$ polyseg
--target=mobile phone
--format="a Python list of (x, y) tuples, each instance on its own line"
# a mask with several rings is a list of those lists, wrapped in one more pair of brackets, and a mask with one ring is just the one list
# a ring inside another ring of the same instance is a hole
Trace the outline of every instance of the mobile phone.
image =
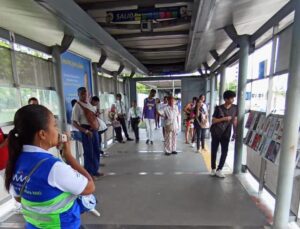
[(65, 134), (61, 134), (59, 133), (58, 137), (58, 141), (61, 143), (67, 142), (68, 140), (68, 136)]

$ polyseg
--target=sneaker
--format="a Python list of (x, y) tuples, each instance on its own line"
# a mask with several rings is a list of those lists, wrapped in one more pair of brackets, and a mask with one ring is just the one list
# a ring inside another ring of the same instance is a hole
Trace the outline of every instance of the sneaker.
[(133, 141), (133, 139), (128, 137), (127, 140), (128, 141)]
[(222, 170), (217, 170), (216, 172), (216, 176), (220, 178), (224, 178), (227, 177), (223, 174)]
[(212, 176), (216, 176), (216, 169), (212, 169), (211, 173), (209, 174)]
[(192, 143), (191, 146), (192, 147), (194, 148), (196, 145), (195, 143)]
[(199, 149), (195, 151), (197, 152), (195, 153), (200, 153), (201, 155), (201, 149)]
[(146, 144), (149, 144), (149, 139), (147, 139)]
[(175, 154), (173, 155), (179, 154), (175, 151), (174, 151), (170, 154)]
[(165, 154), (166, 156), (170, 156), (172, 154), (167, 152)]

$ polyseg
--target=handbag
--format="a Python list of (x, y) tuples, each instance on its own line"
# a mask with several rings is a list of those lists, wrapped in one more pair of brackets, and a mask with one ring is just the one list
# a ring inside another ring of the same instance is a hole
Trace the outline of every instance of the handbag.
[[(210, 128), (211, 136), (215, 138), (221, 139), (223, 135), (223, 134), (227, 128), (230, 123), (219, 123), (215, 124), (212, 124)], [(219, 109), (219, 113), (221, 117), (224, 117), (225, 116), (223, 110), (219, 107), (221, 106), (217, 106), (216, 109)]]
[(100, 125), (98, 119), (95, 113), (89, 109), (85, 107), (79, 102), (77, 102), (80, 106), (81, 107), (88, 122), (92, 129), (93, 130), (97, 130), (98, 132)]
[(145, 121), (141, 121), (138, 125), (138, 127), (142, 129), (146, 129), (146, 125)]

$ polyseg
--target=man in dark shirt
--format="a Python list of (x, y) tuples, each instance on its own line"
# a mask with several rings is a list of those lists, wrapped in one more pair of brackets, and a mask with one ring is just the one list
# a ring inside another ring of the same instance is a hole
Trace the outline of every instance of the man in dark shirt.
[[(225, 103), (219, 106), (216, 106), (213, 116), (212, 122), (211, 133), (212, 138), (211, 145), (211, 170), (212, 168), (211, 176), (217, 176), (221, 178), (225, 178), (225, 176), (222, 172), (223, 167), (228, 153), (228, 148), (231, 136), (231, 132), (233, 125), (235, 130), (237, 123), (237, 106), (233, 104), (236, 94), (235, 92), (229, 90), (224, 92), (223, 96)], [(221, 156), (219, 164), (216, 171), (216, 160), (219, 144), (221, 144)]]

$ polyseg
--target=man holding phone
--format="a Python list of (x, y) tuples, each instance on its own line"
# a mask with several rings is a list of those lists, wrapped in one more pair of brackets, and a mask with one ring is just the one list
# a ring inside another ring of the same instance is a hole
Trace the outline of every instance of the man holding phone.
[[(236, 94), (235, 92), (229, 90), (224, 92), (223, 97), (225, 103), (219, 106), (216, 106), (213, 116), (212, 120), (211, 133), (212, 138), (211, 143), (211, 170), (212, 168), (211, 175), (216, 176), (221, 178), (225, 178), (225, 176), (222, 172), (223, 167), (225, 163), (228, 152), (228, 148), (231, 136), (232, 127), (234, 127), (234, 134), (237, 123), (237, 106), (233, 104)], [(221, 144), (221, 156), (219, 164), (216, 171), (216, 161), (219, 144)]]

